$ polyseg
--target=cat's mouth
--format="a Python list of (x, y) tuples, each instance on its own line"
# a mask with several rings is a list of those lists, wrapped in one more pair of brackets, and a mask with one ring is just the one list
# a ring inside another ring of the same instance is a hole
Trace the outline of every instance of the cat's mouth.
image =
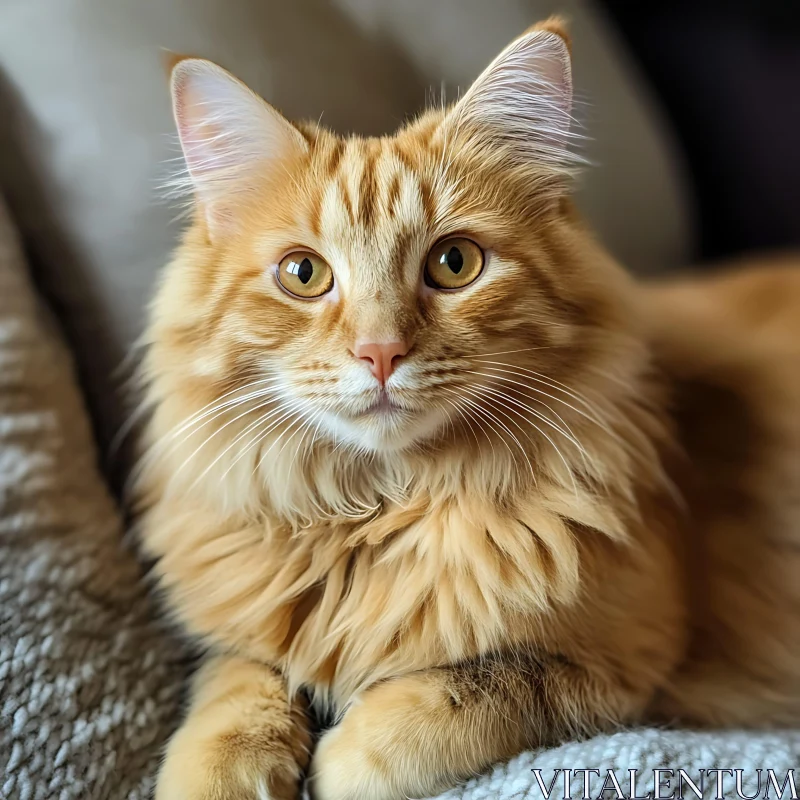
[(422, 400), (412, 397), (398, 397), (399, 393), (390, 389), (362, 395), (360, 404), (353, 402), (340, 409), (328, 418), (335, 438), (348, 440), (363, 448), (378, 452), (392, 452), (410, 446), (432, 434), (443, 422), (438, 409), (426, 409)]
[(390, 397), (387, 392), (382, 391), (378, 399), (356, 413), (355, 416), (361, 418), (372, 416), (380, 416), (406, 412), (408, 410)]

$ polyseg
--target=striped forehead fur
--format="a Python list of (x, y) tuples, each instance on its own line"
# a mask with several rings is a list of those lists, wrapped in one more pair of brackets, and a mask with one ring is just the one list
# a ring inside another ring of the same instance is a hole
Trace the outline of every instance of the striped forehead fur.
[[(455, 107), (432, 110), (410, 126), (421, 146), (437, 143), (440, 159), (427, 192), (445, 189), (448, 160), (465, 132), (467, 145), (488, 164), (512, 161), (519, 169), (532, 168), (569, 178), (584, 161), (569, 145), (580, 138), (571, 126), (572, 87), (568, 53), (563, 38), (547, 29), (534, 29), (518, 39), (494, 60)], [(188, 194), (206, 202), (223, 201), (228, 194), (258, 189), (258, 177), (267, 175), (288, 158), (308, 156), (308, 145), (318, 145), (318, 125), (308, 124), (292, 127), (270, 106), (218, 66), (197, 58), (177, 62), (172, 78), (176, 117), (184, 158), (180, 161), (184, 168), (165, 182), (164, 192), (172, 201)], [(385, 172), (386, 140), (352, 138), (332, 146), (326, 171), (338, 165), (344, 149), (352, 163), (346, 179), (363, 189), (342, 199), (348, 205), (354, 195), (364, 200), (360, 221), (368, 223), (373, 209), (375, 162), (382, 161)], [(393, 153), (405, 163), (407, 153)]]

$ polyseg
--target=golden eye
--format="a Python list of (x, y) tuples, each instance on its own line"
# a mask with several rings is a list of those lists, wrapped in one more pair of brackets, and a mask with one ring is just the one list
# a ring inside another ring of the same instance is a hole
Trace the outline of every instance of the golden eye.
[(288, 255), (281, 260), (278, 271), (278, 279), (281, 285), (287, 292), (302, 298), (314, 298), (319, 297), (331, 290), (334, 282), (333, 273), (330, 266), (322, 259), (314, 253), (306, 251), (297, 251)]
[(426, 262), (424, 276), (426, 284), (432, 287), (440, 289), (456, 289), (464, 287), (473, 282), (481, 273), (484, 263), (484, 254), (480, 247), (468, 238), (454, 237), (442, 241), (435, 245), (429, 253)]

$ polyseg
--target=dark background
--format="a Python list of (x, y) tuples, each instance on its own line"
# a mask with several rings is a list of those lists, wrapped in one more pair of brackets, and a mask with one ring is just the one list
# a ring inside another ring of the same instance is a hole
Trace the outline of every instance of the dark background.
[(800, 0), (753, 0), (749, 2), (666, 2), (662, 0), (602, 0), (651, 83), (673, 127), (687, 165), (698, 214), (696, 252), (697, 260), (713, 260), (745, 253), (800, 246)]

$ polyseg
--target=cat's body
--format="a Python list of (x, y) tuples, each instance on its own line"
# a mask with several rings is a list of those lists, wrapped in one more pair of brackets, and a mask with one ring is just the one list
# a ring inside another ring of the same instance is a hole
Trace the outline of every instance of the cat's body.
[(800, 445), (800, 260), (763, 260), (705, 279), (644, 288), (640, 303), (651, 319), (651, 350), (671, 386), (671, 412), (685, 460), (676, 475), (688, 506), (681, 532), (686, 548), (685, 572), (689, 580), (688, 601), (691, 645), (678, 672), (670, 678), (673, 696), (661, 711), (691, 722), (752, 725), (795, 724), (800, 714)]
[[(781, 271), (693, 287), (642, 288), (632, 283), (585, 231), (566, 198), (569, 73), (565, 47), (550, 23), (514, 43), (452, 111), (432, 112), (390, 138), (341, 140), (311, 125), (296, 130), (207, 62), (181, 62), (174, 78), (177, 117), (198, 197), (196, 218), (168, 271), (154, 310), (146, 372), (154, 411), (143, 475), (144, 542), (179, 620), (213, 650), (197, 679), (189, 716), (169, 747), (157, 794), (158, 800), (291, 799), (309, 759), (309, 728), (298, 688), (342, 719), (321, 738), (310, 768), (317, 797), (380, 800), (429, 794), (525, 748), (653, 716), (751, 724), (788, 722), (800, 711), (797, 566), (800, 562), (800, 369), (798, 273)], [(747, 283), (783, 303), (764, 321)], [(532, 105), (509, 106), (509, 85)], [(448, 242), (437, 262), (425, 253)], [(270, 152), (258, 150), (263, 126)]]

